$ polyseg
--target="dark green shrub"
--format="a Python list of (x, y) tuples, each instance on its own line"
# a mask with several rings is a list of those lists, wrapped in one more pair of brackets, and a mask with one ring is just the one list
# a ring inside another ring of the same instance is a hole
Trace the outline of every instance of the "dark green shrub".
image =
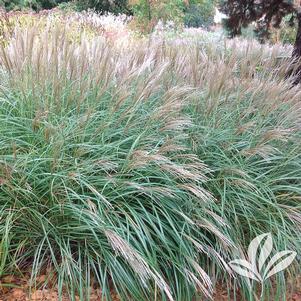
[(1, 6), (8, 10), (18, 10), (22, 9), (29, 8), (36, 10), (45, 9), (50, 9), (63, 2), (63, 0), (11, 0), (0, 0), (0, 6)]
[(18, 10), (26, 8), (30, 8), (36, 10), (46, 9), (50, 9), (55, 7), (61, 4), (64, 8), (67, 4), (68, 7), (73, 6), (78, 10), (94, 9), (98, 11), (110, 11), (116, 13), (131, 13), (127, 8), (127, 0), (120, 0), (110, 1), (106, 0), (102, 1), (96, 0), (82, 0), (84, 1), (78, 0), (73, 1), (59, 0), (11, 0), (0, 0), (0, 6), (1, 6), (8, 10)]
[(215, 9), (213, 1), (209, 0), (205, 0), (198, 3), (193, 3), (193, 0), (190, 4), (186, 9), (185, 11), (184, 22), (185, 26), (190, 27), (203, 27), (207, 28), (211, 25), (212, 25), (214, 21), (214, 17)]
[(127, 0), (114, 0), (116, 1), (105, 0), (99, 1), (101, 0), (85, 0), (81, 1), (81, 0), (74, 1), (74, 2), (79, 10), (96, 9), (94, 10), (101, 11), (109, 11), (115, 13), (131, 13), (127, 6)]

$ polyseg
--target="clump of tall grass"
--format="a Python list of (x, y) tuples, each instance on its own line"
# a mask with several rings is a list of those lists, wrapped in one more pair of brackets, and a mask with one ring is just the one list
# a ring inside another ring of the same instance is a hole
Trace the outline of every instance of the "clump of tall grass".
[[(191, 145), (198, 157), (206, 163), (212, 171), (212, 176), (205, 186), (216, 198), (219, 208), (218, 214), (222, 216), (228, 226), (227, 235), (242, 249), (247, 249), (248, 242), (261, 233), (271, 232), (274, 238), (277, 250), (299, 250), (301, 241), (300, 233), (301, 209), (300, 205), (301, 187), (301, 158), (300, 153), (301, 147), (300, 120), (300, 92), (296, 90), (292, 91), (289, 85), (278, 86), (274, 83), (262, 83), (253, 81), (252, 85), (248, 83), (241, 83), (238, 88), (225, 91), (223, 86), (217, 95), (210, 96), (201, 94), (195, 98), (190, 112), (194, 117), (195, 125), (190, 133)], [(281, 299), (285, 285), (284, 278), (279, 278), (277, 284), (277, 289)]]
[[(249, 242), (260, 233), (271, 232), (276, 242), (276, 249), (299, 250), (301, 241), (300, 233), (301, 209), (300, 203), (301, 189), (301, 130), (301, 108), (299, 87), (292, 88), (291, 79), (287, 78), (287, 71), (294, 67), (287, 57), (290, 49), (279, 45), (273, 47), (237, 41), (225, 42), (224, 47), (207, 45), (189, 51), (180, 73), (185, 82), (195, 87), (196, 93), (187, 112), (193, 119), (193, 127), (189, 129), (190, 146), (193, 151), (212, 171), (210, 179), (206, 182), (205, 187), (215, 197), (218, 208), (218, 213), (228, 225), (227, 234), (240, 248), (246, 250)], [(284, 276), (280, 275), (277, 281), (279, 298), (283, 297)], [(174, 52), (173, 60), (179, 64), (184, 54)]]
[(99, 284), (105, 297), (109, 299), (112, 285), (124, 300), (131, 298), (137, 300), (161, 298), (172, 300), (189, 300), (198, 292), (210, 296), (213, 290), (205, 262), (210, 260), (220, 264), (223, 268), (227, 267), (222, 255), (215, 251), (217, 246), (232, 247), (231, 240), (223, 234), (224, 222), (210, 209), (214, 204), (212, 195), (202, 187), (209, 176), (210, 169), (188, 149), (188, 136), (185, 132), (191, 125), (191, 118), (183, 112), (192, 91), (188, 86), (164, 87), (164, 75), (170, 64), (158, 64), (152, 59), (139, 62), (139, 57), (122, 58), (99, 39), (89, 44), (70, 44), (59, 29), (50, 36), (46, 33), (43, 38), (33, 30), (17, 33), (9, 46), (1, 50), (2, 77), (0, 118), (1, 146), (0, 176), (1, 182), (0, 198), (1, 206), (2, 264), (1, 275), (31, 266), (33, 285), (38, 274), (50, 269), (56, 278), (60, 292), (67, 289), (73, 299), (76, 293), (83, 300), (88, 300), (89, 290), (92, 281)]
[[(222, 280), (232, 286), (231, 272), (226, 263), (236, 256), (244, 256), (247, 245), (258, 234), (271, 231), (278, 247), (298, 251), (300, 247), (300, 189), (301, 185), (300, 128), (301, 121), (300, 92), (291, 86), (286, 70), (291, 67), (285, 56), (287, 49), (278, 45), (273, 48), (256, 44), (222, 41), (216, 45), (196, 39), (130, 40), (125, 49), (108, 42), (102, 37), (87, 38), (83, 35), (79, 41), (69, 41), (63, 28), (56, 26), (43, 34), (37, 29), (16, 30), (8, 45), (1, 48), (0, 55), (1, 73), (0, 140), (1, 268), (1, 275), (31, 267), (33, 285), (38, 274), (50, 270), (61, 292), (67, 290), (74, 299), (76, 294), (83, 300), (88, 300), (90, 284), (97, 282), (105, 298), (110, 299), (110, 288), (114, 287), (123, 300), (191, 300), (198, 294), (209, 298), (212, 294), (212, 282)], [(244, 294), (252, 301), (252, 296), (245, 282), (237, 280)], [(282, 274), (277, 279), (279, 286), (284, 283)]]

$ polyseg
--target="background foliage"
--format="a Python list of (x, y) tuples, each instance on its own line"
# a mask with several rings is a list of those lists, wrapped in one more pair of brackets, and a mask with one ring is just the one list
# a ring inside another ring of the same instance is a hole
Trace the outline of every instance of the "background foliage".
[(35, 10), (46, 9), (50, 9), (55, 7), (60, 4), (65, 3), (63, 4), (72, 3), (79, 10), (94, 9), (100, 11), (111, 11), (117, 13), (125, 12), (128, 11), (127, 6), (127, 0), (117, 0), (113, 1), (105, 0), (72, 0), (74, 1), (66, 0), (11, 0), (0, 0), (0, 6), (4, 7), (8, 10), (15, 10), (27, 8), (31, 8)]
[(242, 29), (248, 27), (251, 23), (256, 23), (255, 28), (255, 32), (260, 41), (263, 41), (270, 37), (271, 29), (274, 28), (280, 28), (285, 16), (289, 16), (288, 22), (292, 27), (296, 21), (297, 11), (293, 0), (260, 0), (256, 1), (250, 0), (243, 1), (237, 0), (221, 0), (220, 5), (221, 11), (229, 17), (223, 21), (230, 37), (242, 34)]
[(215, 8), (215, 0), (193, 0), (189, 1), (185, 0), (162, 0), (158, 1), (150, 0), (117, 0), (113, 1), (105, 0), (74, 0), (70, 1), (62, 0), (0, 0), (0, 6), (1, 6), (8, 10), (18, 10), (30, 8), (35, 10), (50, 9), (58, 6), (61, 8), (81, 11), (91, 9), (102, 12), (124, 13), (130, 15), (135, 15), (136, 24), (141, 26), (142, 31), (151, 31), (160, 19), (162, 22), (173, 21), (176, 25), (183, 24), (189, 27), (207, 27), (213, 24), (213, 20)]
[(275, 28), (271, 30), (271, 41), (275, 43), (280, 42), (286, 44), (294, 44), (296, 37), (297, 31), (297, 27), (295, 23), (291, 23), (291, 15), (288, 15), (283, 18), (279, 28)]
[(41, 9), (49, 9), (54, 7), (64, 1), (60, 0), (0, 0), (0, 5), (4, 7), (8, 10), (12, 10), (12, 9), (16, 10), (26, 8), (31, 8), (36, 10)]
[(212, 25), (214, 21), (215, 5), (214, 1), (210, 0), (191, 0), (186, 8), (185, 6), (185, 13), (184, 22), (185, 26), (190, 27), (203, 27), (207, 28), (211, 25)]

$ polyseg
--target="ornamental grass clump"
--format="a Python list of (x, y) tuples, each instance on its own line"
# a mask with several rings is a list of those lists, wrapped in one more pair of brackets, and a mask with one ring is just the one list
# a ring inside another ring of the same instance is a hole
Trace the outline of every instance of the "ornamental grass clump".
[[(88, 37), (81, 35), (79, 40), (69, 40), (65, 27), (53, 26), (43, 33), (36, 27), (15, 30), (13, 35), (0, 51), (1, 88), (0, 93), (0, 219), (1, 247), (0, 275), (30, 271), (33, 289), (38, 275), (47, 273), (46, 286), (56, 282), (61, 297), (66, 291), (72, 299), (89, 300), (89, 289), (94, 285), (101, 288), (102, 297), (109, 301), (111, 289), (115, 290), (122, 300), (205, 300), (212, 297), (215, 282), (224, 282), (230, 291), (238, 287), (248, 300), (255, 300), (256, 289), (252, 290), (247, 280), (233, 275), (227, 263), (232, 259), (245, 257), (248, 244), (257, 235), (271, 231), (277, 250), (300, 251), (301, 216), (300, 211), (301, 180), (300, 133), (301, 118), (300, 91), (291, 85), (293, 78), (287, 78), (287, 70), (295, 67), (285, 58), (289, 48), (278, 46), (263, 46), (238, 40), (212, 43), (207, 39), (131, 39), (126, 43), (108, 42), (104, 36)], [(264, 292), (269, 295), (275, 282), (278, 290), (273, 300), (283, 299), (285, 273), (280, 273), (276, 278), (266, 282)], [(289, 271), (293, 276), (300, 272), (296, 264)]]
[(2, 257), (1, 275), (31, 268), (32, 282), (34, 287), (36, 277), (47, 269), (57, 282), (60, 293), (67, 291), (73, 299), (76, 294), (82, 300), (88, 300), (89, 288), (93, 283), (98, 283), (105, 298), (110, 299), (110, 290), (112, 286), (124, 300), (140, 300), (160, 297), (170, 300), (190, 300), (197, 292), (207, 296), (212, 295), (212, 285), (205, 262), (215, 261), (223, 268), (228, 268), (222, 257), (215, 249), (219, 246), (226, 250), (233, 247), (231, 240), (223, 234), (224, 222), (213, 213), (214, 200), (211, 194), (202, 187), (209, 176), (211, 170), (188, 149), (189, 137), (185, 132), (192, 125), (191, 118), (183, 111), (189, 102), (191, 91), (189, 86), (170, 86), (170, 78), (163, 76), (171, 64), (158, 64), (151, 58), (140, 63), (137, 56), (122, 57), (99, 39), (89, 43), (71, 44), (64, 39), (64, 32), (57, 29), (51, 34), (37, 35), (35, 29), (17, 32), (9, 46), (1, 50), (2, 81), (1, 92), (0, 123), (1, 139), (0, 184)]

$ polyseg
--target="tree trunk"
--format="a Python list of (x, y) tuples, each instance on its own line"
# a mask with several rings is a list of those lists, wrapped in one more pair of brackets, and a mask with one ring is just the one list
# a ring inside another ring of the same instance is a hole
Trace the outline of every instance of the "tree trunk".
[(147, 0), (147, 4), (148, 14), (148, 18), (150, 22), (152, 18), (151, 13), (151, 5), (150, 1), (152, 0)]
[(296, 38), (292, 55), (293, 61), (298, 65), (293, 69), (295, 69), (293, 73), (296, 77), (294, 81), (294, 85), (301, 83), (301, 13), (300, 10), (297, 14), (298, 25)]

